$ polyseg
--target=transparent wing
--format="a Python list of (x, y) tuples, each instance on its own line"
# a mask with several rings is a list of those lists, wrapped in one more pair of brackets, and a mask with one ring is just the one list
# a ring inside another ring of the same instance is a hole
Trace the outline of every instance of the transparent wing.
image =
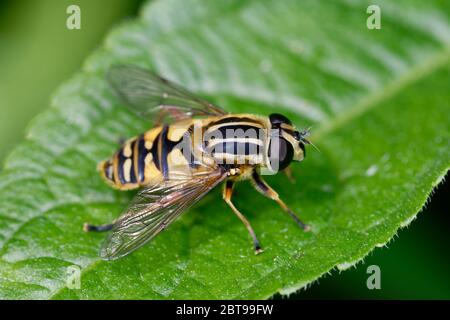
[(189, 178), (188, 177), (167, 181), (159, 185), (146, 188), (138, 193), (131, 204), (119, 218), (115, 223), (111, 233), (104, 243), (100, 252), (100, 256), (106, 260), (113, 260), (128, 254), (140, 247), (153, 238), (163, 230), (181, 214), (200, 199), (226, 177), (226, 173), (222, 169), (218, 168), (213, 171), (200, 173)]
[(179, 86), (155, 74), (148, 70), (132, 65), (117, 65), (111, 67), (108, 72), (108, 81), (128, 106), (137, 114), (147, 117), (151, 113), (157, 112), (168, 115), (177, 120), (181, 120), (195, 116), (200, 116), (223, 115), (228, 113), (221, 108), (212, 104), (207, 101), (200, 98)]

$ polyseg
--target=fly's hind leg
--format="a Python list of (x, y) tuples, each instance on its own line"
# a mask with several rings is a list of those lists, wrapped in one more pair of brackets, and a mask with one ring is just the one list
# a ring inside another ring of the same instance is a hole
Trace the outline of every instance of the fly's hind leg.
[(83, 231), (88, 232), (102, 232), (111, 230), (113, 226), (113, 223), (109, 224), (99, 225), (93, 225), (86, 223), (84, 223), (83, 226)]
[(249, 222), (237, 209), (234, 205), (231, 200), (233, 189), (234, 182), (231, 180), (227, 180), (225, 186), (223, 196), (223, 198), (233, 211), (244, 224), (252, 238), (254, 246), (255, 254), (258, 254), (263, 252), (262, 248), (261, 248), (259, 240), (258, 240), (254, 231)]
[(299, 227), (300, 227), (305, 231), (310, 231), (310, 226), (302, 222), (297, 216), (279, 197), (278, 193), (271, 188), (260, 176), (256, 171), (253, 171), (252, 176), (252, 180), (255, 187), (260, 192), (267, 197), (275, 201), (280, 205), (282, 209), (292, 217)]

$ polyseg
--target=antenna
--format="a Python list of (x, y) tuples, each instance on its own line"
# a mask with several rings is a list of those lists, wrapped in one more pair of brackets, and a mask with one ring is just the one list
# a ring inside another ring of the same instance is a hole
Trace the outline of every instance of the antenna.
[(310, 135), (311, 129), (313, 127), (310, 127), (304, 130), (300, 133), (300, 137), (301, 141), (312, 146), (320, 153), (321, 153), (320, 149), (310, 141), (305, 138), (306, 137)]

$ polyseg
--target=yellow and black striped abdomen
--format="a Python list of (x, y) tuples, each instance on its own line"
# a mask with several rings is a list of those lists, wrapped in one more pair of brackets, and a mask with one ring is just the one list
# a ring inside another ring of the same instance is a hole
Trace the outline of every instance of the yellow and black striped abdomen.
[(100, 163), (99, 168), (101, 175), (114, 187), (123, 190), (128, 190), (137, 188), (144, 185), (154, 185), (169, 179), (176, 167), (177, 172), (181, 170), (189, 171), (191, 169), (188, 159), (184, 159), (180, 150), (175, 150), (183, 137), (179, 130), (175, 130), (167, 125), (156, 127), (139, 136), (126, 141), (120, 149), (110, 159)]
[[(106, 181), (114, 187), (120, 189), (125, 190), (137, 188), (143, 184), (146, 178), (145, 176), (146, 164), (152, 164), (154, 155), (158, 151), (154, 149), (155, 140), (162, 129), (158, 127), (149, 131), (144, 134), (126, 141), (114, 154), (111, 158), (99, 164), (99, 171)], [(158, 178), (159, 171), (155, 170), (155, 178)]]

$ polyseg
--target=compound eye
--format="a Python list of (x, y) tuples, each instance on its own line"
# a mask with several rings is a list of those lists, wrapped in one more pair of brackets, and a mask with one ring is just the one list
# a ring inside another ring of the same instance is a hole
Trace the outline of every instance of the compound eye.
[(292, 125), (292, 123), (288, 118), (283, 115), (276, 113), (272, 113), (274, 114), (269, 115), (269, 118), (273, 128), (281, 127), (280, 126), (281, 124), (285, 124)]
[(275, 138), (271, 140), (269, 148), (269, 156), (270, 162), (272, 169), (276, 169), (281, 170), (285, 169), (292, 161), (294, 153), (292, 145), (284, 138)]

